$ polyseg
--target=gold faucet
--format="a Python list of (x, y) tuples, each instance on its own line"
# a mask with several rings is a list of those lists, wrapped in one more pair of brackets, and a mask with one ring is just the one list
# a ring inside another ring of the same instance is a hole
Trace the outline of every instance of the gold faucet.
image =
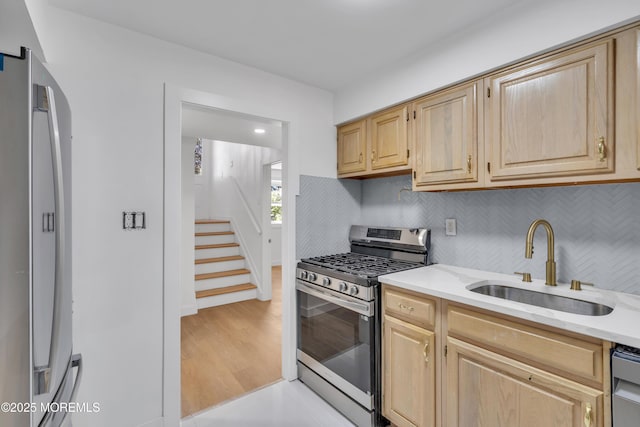
[(556, 265), (554, 257), (554, 232), (549, 222), (543, 219), (538, 219), (531, 224), (528, 230), (526, 239), (525, 258), (532, 258), (533, 254), (533, 242), (534, 234), (538, 226), (542, 225), (545, 229), (547, 233), (547, 248), (548, 252), (546, 266), (546, 285), (553, 286), (557, 286), (556, 277)]

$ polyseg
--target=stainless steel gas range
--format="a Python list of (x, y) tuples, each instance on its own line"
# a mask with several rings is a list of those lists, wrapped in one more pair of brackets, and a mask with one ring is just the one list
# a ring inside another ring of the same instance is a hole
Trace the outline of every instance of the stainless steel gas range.
[(301, 380), (358, 426), (383, 426), (388, 423), (381, 413), (381, 344), (380, 287), (377, 276), (419, 267), (428, 264), (430, 244), (430, 230), (421, 228), (406, 228), (372, 227), (353, 225), (349, 237), (352, 252), (304, 259), (298, 263), (296, 274), (297, 312), (298, 333), (297, 346), (298, 376)]

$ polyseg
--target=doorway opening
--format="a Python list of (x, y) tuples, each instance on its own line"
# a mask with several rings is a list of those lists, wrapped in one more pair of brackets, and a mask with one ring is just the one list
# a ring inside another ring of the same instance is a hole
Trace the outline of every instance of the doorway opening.
[[(188, 103), (182, 107), (181, 195), (182, 205), (182, 251), (181, 262), (182, 314), (180, 326), (181, 417), (186, 417), (280, 380), (282, 376), (282, 272), (281, 268), (282, 186), (282, 122)], [(273, 203), (273, 185), (275, 181), (281, 197)], [(279, 221), (271, 221), (275, 202), (279, 210)], [(280, 169), (272, 169), (275, 163)]]
[(164, 183), (163, 226), (163, 371), (163, 421), (165, 425), (179, 425), (181, 416), (181, 349), (180, 340), (182, 296), (181, 275), (182, 242), (181, 175), (181, 143), (183, 106), (198, 106), (211, 109), (241, 112), (255, 116), (277, 118), (282, 124), (283, 198), (282, 253), (282, 375), (288, 382), (297, 378), (296, 360), (295, 293), (294, 271), (295, 267), (295, 202), (298, 174), (291, 160), (296, 150), (290, 141), (299, 139), (303, 136), (298, 109), (265, 100), (250, 98), (236, 98), (165, 84), (164, 103)]

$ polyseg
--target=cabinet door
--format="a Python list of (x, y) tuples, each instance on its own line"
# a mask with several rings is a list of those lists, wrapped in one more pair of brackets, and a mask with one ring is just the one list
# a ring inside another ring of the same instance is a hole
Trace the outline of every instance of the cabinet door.
[(485, 119), (487, 154), (487, 159), (490, 163), (490, 180), (499, 180), (556, 176), (568, 176), (610, 172), (614, 171), (613, 154), (614, 147), (613, 132), (613, 40), (606, 40), (601, 42), (551, 56), (536, 62), (505, 71), (486, 79), (486, 86), (490, 88)]
[(399, 427), (408, 426), (433, 426), (435, 422), (435, 334), (431, 332), (389, 316), (385, 314), (384, 321), (383, 352), (383, 413), (392, 423)]
[(362, 120), (358, 122), (342, 126), (338, 130), (338, 140), (337, 145), (338, 151), (337, 155), (338, 161), (338, 175), (356, 172), (366, 171), (366, 121)]
[(403, 106), (380, 113), (371, 118), (371, 167), (372, 170), (408, 165), (407, 110), (407, 106)]
[(640, 28), (635, 30), (636, 36), (636, 77), (635, 81), (636, 85), (635, 92), (636, 90), (636, 145), (637, 155), (636, 159), (637, 163), (637, 170), (640, 170)]
[(474, 426), (563, 427), (603, 426), (603, 392), (580, 384), (475, 346), (449, 337), (447, 341), (447, 423), (449, 427), (459, 426), (466, 427)]
[(441, 183), (470, 182), (477, 181), (478, 174), (477, 161), (477, 149), (478, 145), (477, 132), (476, 83), (472, 83), (427, 97), (423, 100), (415, 103), (414, 108), (416, 114), (414, 135), (416, 153), (415, 172), (415, 185), (423, 185)]

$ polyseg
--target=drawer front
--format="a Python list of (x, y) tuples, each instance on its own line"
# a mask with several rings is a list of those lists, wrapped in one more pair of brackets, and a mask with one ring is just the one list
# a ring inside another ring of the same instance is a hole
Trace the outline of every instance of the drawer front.
[(466, 338), (478, 343), (488, 345), (497, 352), (514, 356), (539, 364), (552, 371), (562, 371), (596, 383), (603, 383), (603, 366), (602, 345), (582, 340), (476, 312), (455, 306), (448, 306), (448, 335)]
[(383, 299), (385, 313), (402, 319), (415, 325), (430, 329), (435, 328), (436, 304), (434, 300), (429, 299), (398, 291), (394, 289), (385, 288), (383, 292)]

